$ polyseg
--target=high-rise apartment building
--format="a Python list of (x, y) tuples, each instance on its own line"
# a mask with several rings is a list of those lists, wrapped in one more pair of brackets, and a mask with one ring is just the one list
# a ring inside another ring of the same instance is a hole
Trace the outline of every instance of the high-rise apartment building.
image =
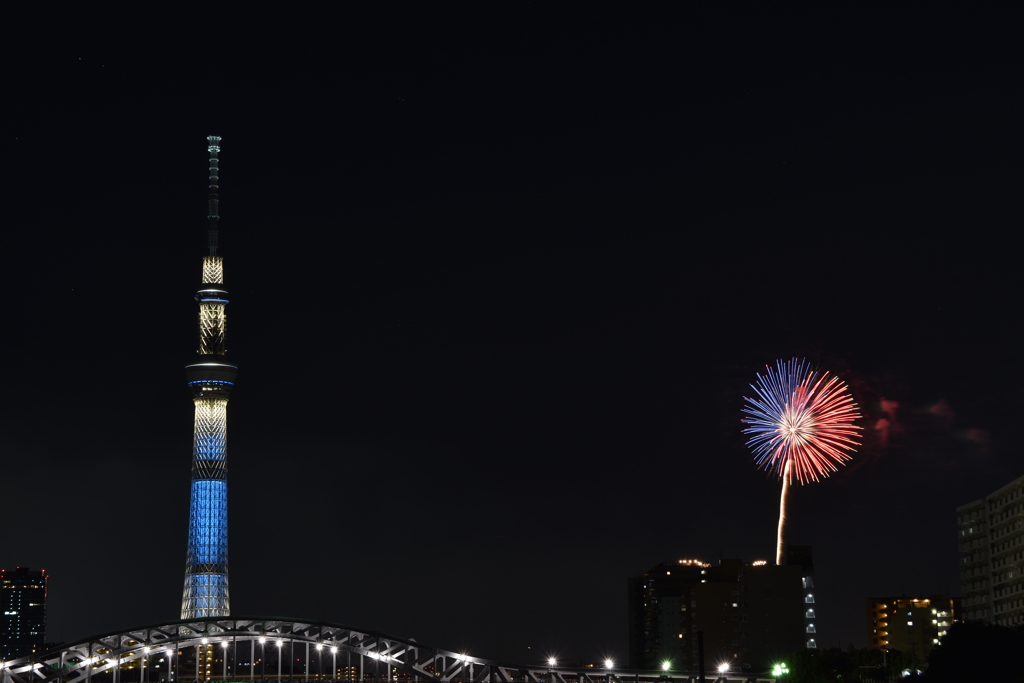
[(23, 567), (18, 567), (12, 570), (0, 569), (0, 653), (0, 660), (8, 660), (26, 654), (43, 650), (45, 641), (46, 619), (46, 608), (48, 577), (45, 569), (33, 570)]
[(776, 565), (763, 561), (746, 562), (739, 559), (723, 559), (715, 566), (695, 559), (661, 563), (641, 576), (629, 579), (629, 643), (631, 668), (658, 669), (667, 664), (671, 670), (693, 671), (699, 667), (698, 634), (703, 634), (705, 667), (711, 671), (726, 663), (733, 670), (766, 668), (777, 658), (803, 648), (816, 648), (817, 642), (813, 585), (813, 567), (810, 548), (790, 546), (788, 564)]
[(896, 597), (877, 597), (867, 599), (867, 646), (872, 649), (893, 650), (915, 655), (923, 661), (931, 650), (954, 622), (961, 621), (961, 599), (946, 594), (922, 598)]
[(1020, 477), (982, 499), (957, 507), (957, 513), (964, 620), (1009, 626), (1024, 625), (1024, 477)]

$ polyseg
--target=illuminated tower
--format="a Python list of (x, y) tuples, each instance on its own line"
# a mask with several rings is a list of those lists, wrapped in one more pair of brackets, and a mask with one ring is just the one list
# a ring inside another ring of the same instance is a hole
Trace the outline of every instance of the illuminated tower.
[(199, 346), (196, 361), (186, 367), (186, 377), (195, 403), (195, 417), (188, 549), (181, 615), (182, 619), (229, 616), (226, 431), (226, 408), (238, 367), (225, 361), (226, 315), (227, 294), (223, 284), (223, 258), (218, 254), (219, 190), (218, 160), (220, 136), (208, 136), (209, 170), (208, 253), (203, 257), (202, 283), (195, 297), (199, 304)]

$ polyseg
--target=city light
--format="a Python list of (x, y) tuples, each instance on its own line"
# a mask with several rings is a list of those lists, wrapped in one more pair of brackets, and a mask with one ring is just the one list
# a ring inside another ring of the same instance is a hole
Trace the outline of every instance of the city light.
[(681, 559), (677, 562), (682, 565), (691, 565), (706, 568), (711, 566), (710, 563), (705, 563), (698, 559)]

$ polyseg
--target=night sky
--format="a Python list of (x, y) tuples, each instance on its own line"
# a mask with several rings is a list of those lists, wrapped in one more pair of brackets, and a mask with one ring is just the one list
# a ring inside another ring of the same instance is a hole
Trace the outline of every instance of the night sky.
[(869, 595), (959, 593), (954, 509), (1020, 476), (1019, 315), (1019, 52), (1010, 17), (935, 2), (916, 15), (870, 5), (828, 10), (757, 5), (485, 3), (461, 4), (338, 4), (326, 15), (280, 6), (275, 12), (95, 14), (11, 24), (3, 111), (5, 356), (0, 436), (4, 522), (0, 566), (44, 567), (51, 573), (48, 639), (62, 641), (178, 617), (184, 573), (193, 411), (182, 368), (196, 348), (196, 291), (206, 227), (206, 134), (221, 134), (221, 242), (229, 291), (228, 354), (241, 368), (229, 410), (231, 604), (233, 615), (274, 615), (333, 621), (503, 661), (626, 659), (626, 579), (666, 559), (772, 558), (780, 482), (754, 465), (741, 431), (740, 410), (758, 371), (779, 358), (804, 357), (847, 380), (863, 412), (864, 446), (849, 465), (826, 481), (792, 490), (791, 541), (814, 546), (821, 646), (865, 646), (863, 602)]

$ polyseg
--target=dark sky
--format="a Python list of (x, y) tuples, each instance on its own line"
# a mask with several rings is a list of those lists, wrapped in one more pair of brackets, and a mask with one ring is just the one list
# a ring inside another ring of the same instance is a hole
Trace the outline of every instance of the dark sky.
[(506, 661), (626, 658), (626, 578), (669, 558), (772, 557), (780, 483), (755, 467), (740, 431), (740, 409), (758, 370), (779, 358), (804, 357), (847, 380), (864, 413), (865, 444), (847, 468), (791, 494), (792, 541), (815, 547), (821, 645), (865, 645), (861, 607), (866, 596), (959, 591), (954, 509), (1020, 476), (1019, 244), (1019, 56), (1009, 17), (935, 3), (917, 15), (874, 6), (798, 10), (766, 5), (480, 3), (457, 5), (336, 5), (330, 14), (201, 13), (83, 14), (53, 23), (13, 25), (4, 96), (6, 362), (0, 432), (5, 523), (0, 562), (50, 570), (49, 638), (63, 640), (178, 617), (185, 556), (193, 415), (182, 367), (196, 347), (194, 294), (205, 235), (206, 134), (222, 134), (222, 247), (230, 292), (228, 350), (242, 370), (229, 410), (232, 611), (237, 615), (282, 615), (334, 621)]

